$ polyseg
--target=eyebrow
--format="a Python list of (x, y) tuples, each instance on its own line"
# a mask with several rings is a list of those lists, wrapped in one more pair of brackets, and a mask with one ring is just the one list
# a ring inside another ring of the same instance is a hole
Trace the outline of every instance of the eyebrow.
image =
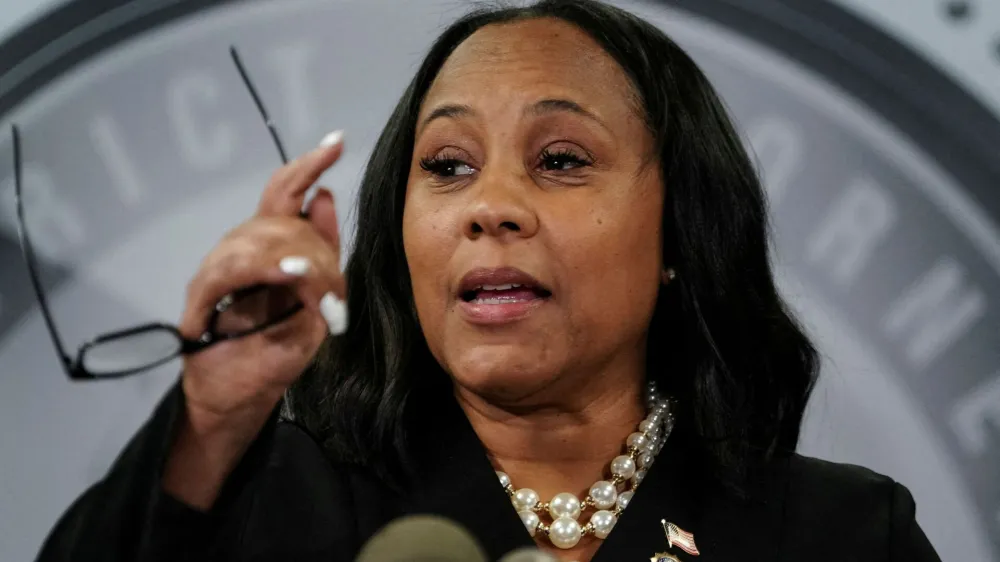
[[(575, 102), (565, 99), (544, 99), (533, 104), (524, 110), (524, 114), (538, 116), (560, 112), (570, 112), (584, 117), (594, 121), (603, 127), (607, 128), (604, 122), (594, 114)], [(419, 124), (418, 131), (423, 129), (434, 120), (442, 118), (456, 119), (473, 115), (475, 111), (468, 105), (456, 104), (448, 104), (436, 108)]]
[(456, 119), (474, 114), (474, 112), (470, 106), (457, 104), (448, 104), (436, 108), (419, 124), (418, 131), (424, 129), (428, 124), (437, 119), (444, 118)]
[(563, 112), (570, 112), (584, 117), (594, 121), (603, 126), (605, 125), (601, 119), (591, 112), (585, 109), (579, 104), (570, 100), (564, 99), (546, 99), (538, 102), (526, 109), (525, 113), (540, 116), (550, 113)]

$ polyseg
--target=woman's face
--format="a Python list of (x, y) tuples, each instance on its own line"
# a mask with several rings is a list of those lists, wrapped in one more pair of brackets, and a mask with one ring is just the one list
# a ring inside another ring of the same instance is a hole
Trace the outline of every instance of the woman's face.
[(593, 375), (634, 376), (644, 365), (645, 339), (662, 276), (661, 227), (663, 188), (656, 159), (648, 158), (653, 140), (638, 114), (637, 103), (625, 73), (589, 36), (568, 23), (549, 18), (484, 27), (459, 46), (442, 68), (427, 95), (419, 115), (405, 202), (403, 236), (418, 317), (432, 354), (463, 388), (519, 401), (543, 392), (601, 383)]

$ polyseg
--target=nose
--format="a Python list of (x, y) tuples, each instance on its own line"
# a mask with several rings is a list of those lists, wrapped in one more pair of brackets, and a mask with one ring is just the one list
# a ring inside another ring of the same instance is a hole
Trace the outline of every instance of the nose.
[(465, 221), (465, 235), (472, 240), (484, 236), (500, 238), (529, 238), (535, 235), (538, 229), (538, 217), (530, 201), (529, 190), (513, 178), (500, 179), (481, 176), (477, 186), (478, 190), (474, 198), (469, 204)]

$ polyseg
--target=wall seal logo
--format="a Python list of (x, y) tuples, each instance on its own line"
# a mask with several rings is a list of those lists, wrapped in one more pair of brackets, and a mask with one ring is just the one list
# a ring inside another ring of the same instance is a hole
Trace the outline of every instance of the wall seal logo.
[[(775, 212), (776, 264), (786, 290), (827, 355), (847, 366), (823, 376), (831, 384), (816, 404), (852, 404), (820, 421), (804, 446), (834, 432), (837, 457), (878, 466), (904, 482), (926, 508), (917, 513), (938, 549), (968, 560), (1000, 559), (1000, 302), (1000, 159), (990, 152), (1000, 145), (1000, 123), (956, 85), (894, 41), (830, 3), (777, 0), (739, 3), (721, 0), (621, 1), (666, 30), (697, 59), (728, 101), (759, 159)], [(10, 37), (0, 49), (0, 131), (15, 119), (24, 131), (26, 204), (35, 210), (29, 222), (58, 319), (69, 334), (92, 335), (103, 317), (114, 325), (149, 317), (133, 285), (151, 294), (178, 295), (184, 288), (167, 280), (174, 270), (181, 281), (202, 250), (190, 241), (206, 235), (196, 210), (210, 207), (218, 223), (240, 220), (240, 205), (214, 206), (230, 184), (246, 184), (251, 195), (278, 163), (228, 57), (227, 45), (236, 41), (290, 148), (308, 147), (333, 127), (351, 130), (358, 146), (374, 139), (422, 51), (447, 13), (436, 4), (313, 0), (104, 2), (71, 1)], [(59, 386), (48, 343), (35, 329), (37, 316), (27, 279), (18, 266), (0, 269), (0, 364), (19, 366), (32, 377), (0, 377), (0, 397), (18, 408), (0, 408), (0, 422), (38, 429), (33, 438), (62, 451), (59, 459), (26, 457), (25, 466), (60, 466), (97, 478), (101, 467), (77, 458), (111, 459), (136, 426), (119, 428), (112, 399), (134, 405), (136, 425), (159, 397), (159, 389), (137, 390), (130, 398), (81, 398), (79, 387)], [(0, 528), (26, 528), (16, 542), (0, 547), (0, 559), (30, 559), (50, 526), (84, 484), (35, 470), (12, 474), (0, 505), (44, 505), (29, 524), (0, 509)], [(0, 164), (0, 264), (21, 264), (12, 214), (10, 170)], [(109, 416), (103, 425), (119, 431), (105, 443), (85, 443), (72, 432), (82, 415)], [(361, 162), (338, 166), (337, 200), (350, 200)], [(128, 257), (116, 275), (102, 275), (103, 266)], [(393, 37), (377, 49), (358, 48), (375, 37)], [(126, 284), (123, 272), (156, 272)], [(9, 141), (0, 138), (0, 163), (8, 161)], [(670, 553), (657, 553), (653, 561), (677, 560)], [(51, 420), (51, 412), (66, 412), (66, 420)], [(837, 45), (853, 45), (850, 59)]]

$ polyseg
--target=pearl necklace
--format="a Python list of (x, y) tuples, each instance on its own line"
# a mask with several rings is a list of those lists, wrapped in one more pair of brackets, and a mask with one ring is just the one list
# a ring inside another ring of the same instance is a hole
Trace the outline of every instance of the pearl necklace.
[[(638, 431), (629, 435), (625, 443), (626, 454), (615, 457), (610, 464), (610, 479), (599, 481), (592, 485), (587, 496), (582, 501), (577, 495), (567, 492), (557, 494), (548, 502), (541, 502), (537, 492), (529, 488), (514, 489), (506, 472), (497, 472), (501, 484), (509, 496), (523, 523), (532, 537), (541, 532), (555, 546), (562, 549), (572, 548), (585, 536), (592, 535), (599, 539), (606, 538), (633, 496), (634, 492), (666, 441), (674, 425), (671, 400), (662, 398), (658, 395), (654, 384), (650, 383), (647, 392), (648, 416), (638, 425)], [(581, 525), (578, 519), (587, 508), (595, 509), (587, 524)], [(543, 514), (551, 517), (552, 521), (549, 525), (540, 519)]]

